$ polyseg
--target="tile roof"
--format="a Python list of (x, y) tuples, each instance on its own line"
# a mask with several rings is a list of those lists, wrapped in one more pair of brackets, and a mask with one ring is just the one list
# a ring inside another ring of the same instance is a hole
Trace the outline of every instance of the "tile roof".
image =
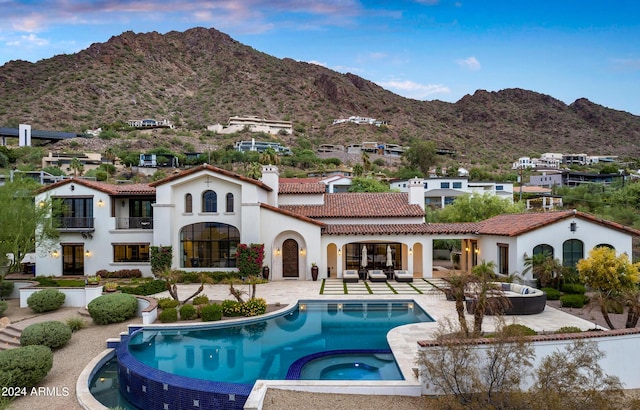
[(630, 227), (617, 223), (598, 218), (590, 214), (574, 210), (568, 210), (564, 211), (542, 212), (535, 212), (516, 214), (505, 214), (499, 215), (478, 223), (478, 233), (486, 235), (516, 236), (545, 226), (562, 220), (577, 217), (583, 219), (614, 229), (622, 231), (635, 236), (640, 236), (640, 231)]
[(424, 209), (419, 205), (412, 205), (408, 203), (408, 193), (337, 193), (325, 194), (324, 199), (324, 204), (318, 205), (282, 205), (281, 208), (292, 212), (312, 218), (340, 218), (344, 217), (357, 218), (369, 217), (373, 218), (392, 217), (424, 217)]
[(267, 191), (272, 191), (272, 188), (260, 181), (220, 168), (214, 166), (209, 164), (204, 164), (188, 169), (149, 184), (150, 186), (154, 187), (165, 184), (204, 170), (220, 174), (259, 186)]
[(307, 183), (287, 183), (279, 182), (279, 194), (318, 194), (326, 192), (326, 185), (322, 183), (317, 182)]
[(325, 224), (323, 222), (298, 214), (264, 203), (260, 203), (260, 207), (291, 217), (295, 218), (299, 220), (314, 224), (320, 226), (324, 226)]
[(77, 184), (100, 191), (112, 196), (154, 196), (156, 191), (154, 186), (153, 188), (147, 184), (112, 184), (104, 182), (89, 180), (85, 179), (69, 178), (43, 187), (38, 191), (39, 193), (48, 191), (55, 188), (69, 184)]
[(475, 233), (476, 224), (470, 223), (429, 224), (423, 223), (418, 224), (335, 224), (327, 225), (323, 228), (322, 233), (328, 235), (367, 235), (365, 234), (376, 235), (419, 234), (466, 234)]

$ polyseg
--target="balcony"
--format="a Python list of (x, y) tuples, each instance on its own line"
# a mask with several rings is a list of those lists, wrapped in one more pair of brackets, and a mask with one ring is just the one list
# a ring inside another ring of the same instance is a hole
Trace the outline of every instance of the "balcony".
[(91, 217), (59, 217), (55, 219), (57, 229), (64, 231), (91, 231), (95, 230), (94, 223), (95, 218)]
[(127, 217), (125, 218), (116, 218), (116, 229), (153, 229), (153, 217)]

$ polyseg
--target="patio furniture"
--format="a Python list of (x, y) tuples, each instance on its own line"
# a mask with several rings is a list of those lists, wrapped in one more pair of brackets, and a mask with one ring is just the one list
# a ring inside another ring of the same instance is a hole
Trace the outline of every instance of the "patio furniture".
[[(493, 312), (489, 308), (484, 313), (490, 315), (496, 314), (513, 315), (527, 315), (540, 313), (545, 310), (546, 302), (546, 293), (541, 290), (528, 286), (512, 283), (499, 283), (495, 283), (498, 292), (510, 301), (512, 306), (502, 312)], [(473, 314), (477, 303), (476, 299), (472, 297), (466, 297), (466, 308), (468, 313)]]
[(395, 280), (398, 282), (413, 282), (413, 274), (410, 272), (406, 270), (395, 270), (394, 273)]
[(357, 270), (344, 270), (342, 276), (344, 284), (345, 283), (357, 283), (359, 280), (359, 274)]
[(386, 282), (387, 280), (387, 275), (381, 270), (376, 269), (374, 270), (369, 270), (368, 273), (368, 277), (371, 282)]

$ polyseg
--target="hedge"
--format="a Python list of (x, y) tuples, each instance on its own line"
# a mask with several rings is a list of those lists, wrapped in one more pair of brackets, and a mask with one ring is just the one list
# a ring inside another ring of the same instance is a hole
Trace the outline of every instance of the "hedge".
[(558, 290), (554, 288), (546, 287), (545, 287), (541, 289), (541, 290), (546, 293), (547, 299), (548, 300), (559, 300), (562, 293)]
[(163, 280), (153, 280), (137, 286), (132, 286), (128, 287), (124, 286), (119, 286), (122, 293), (139, 295), (146, 296), (151, 295), (162, 292), (167, 290), (167, 282)]
[(584, 295), (586, 292), (586, 288), (584, 285), (576, 283), (566, 283), (561, 286), (561, 288), (562, 292), (570, 294), (577, 294)]
[(197, 316), (197, 312), (195, 306), (191, 304), (186, 304), (182, 306), (181, 306), (179, 310), (181, 320), (191, 320), (196, 318)]
[(167, 308), (161, 311), (158, 317), (158, 318), (161, 322), (166, 323), (176, 322), (178, 319), (178, 310), (174, 307), (170, 307), (172, 308)]
[(202, 321), (216, 321), (221, 320), (222, 316), (222, 306), (215, 303), (213, 304), (206, 305), (201, 308), (201, 315)]
[(27, 299), (27, 304), (35, 313), (39, 313), (56, 310), (61, 307), (64, 303), (66, 296), (65, 294), (56, 289), (43, 289), (45, 290), (38, 291), (30, 295)]
[(89, 313), (96, 324), (106, 324), (122, 322), (134, 316), (137, 309), (137, 300), (135, 296), (123, 293), (115, 293), (117, 294), (103, 295), (91, 301), (87, 306)]
[(33, 345), (0, 351), (0, 372), (9, 378), (13, 387), (24, 387), (29, 388), (38, 384), (48, 373), (51, 369), (53, 364), (53, 353), (49, 347), (41, 345)]
[(581, 308), (585, 305), (585, 296), (580, 294), (567, 294), (560, 297), (561, 307)]
[(179, 301), (178, 301), (172, 298), (164, 297), (162, 298), (158, 298), (157, 301), (158, 307), (161, 309), (175, 308), (179, 305)]
[(45, 321), (27, 326), (22, 332), (20, 338), (20, 343), (22, 346), (37, 345), (43, 345), (53, 349), (64, 346), (71, 338), (72, 334), (71, 328), (67, 324), (57, 321)]

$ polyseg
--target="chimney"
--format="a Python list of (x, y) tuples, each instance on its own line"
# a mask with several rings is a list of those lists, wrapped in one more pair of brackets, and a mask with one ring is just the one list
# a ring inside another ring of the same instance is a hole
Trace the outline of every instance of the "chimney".
[(266, 165), (262, 167), (262, 176), (260, 180), (265, 184), (273, 189), (268, 195), (268, 204), (277, 207), (278, 205), (279, 183), (279, 172), (277, 166), (271, 165)]
[(425, 202), (424, 197), (424, 181), (416, 177), (409, 180), (408, 189), (409, 204), (414, 205), (420, 205), (424, 209)]

